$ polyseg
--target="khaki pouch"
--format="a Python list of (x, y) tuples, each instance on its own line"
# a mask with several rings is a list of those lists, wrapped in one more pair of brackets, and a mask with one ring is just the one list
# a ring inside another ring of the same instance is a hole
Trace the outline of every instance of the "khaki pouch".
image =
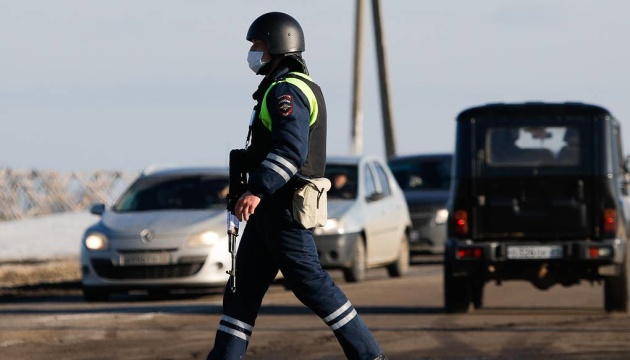
[(293, 217), (306, 229), (317, 227), (321, 227), (325, 225), (327, 221), (327, 192), (331, 186), (331, 181), (323, 176), (322, 178), (301, 178), (306, 184), (294, 192), (293, 200)]

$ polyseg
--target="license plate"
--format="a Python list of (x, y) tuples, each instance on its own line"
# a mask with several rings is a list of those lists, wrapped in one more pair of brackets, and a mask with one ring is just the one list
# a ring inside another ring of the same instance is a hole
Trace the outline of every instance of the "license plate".
[(129, 254), (125, 254), (120, 256), (120, 266), (130, 266), (153, 265), (164, 265), (169, 264), (170, 260), (170, 254), (167, 252), (157, 252), (153, 253), (147, 253)]
[(508, 259), (557, 259), (563, 257), (563, 251), (562, 246), (556, 245), (551, 245), (549, 246), (508, 246), (507, 253)]

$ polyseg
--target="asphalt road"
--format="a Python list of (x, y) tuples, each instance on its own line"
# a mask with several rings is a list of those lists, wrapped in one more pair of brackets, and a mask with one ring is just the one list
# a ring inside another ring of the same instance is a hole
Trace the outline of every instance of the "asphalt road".
[[(487, 285), (483, 309), (467, 314), (444, 314), (442, 306), (442, 268), (438, 262), (415, 262), (408, 277), (389, 279), (384, 270), (372, 270), (367, 281), (357, 284), (345, 284), (339, 274), (332, 271), (333, 276), (346, 293), (372, 331), (391, 360), (402, 359), (630, 359), (630, 317), (626, 314), (607, 314), (603, 309), (603, 290), (601, 286), (585, 283), (570, 288), (554, 287), (546, 291), (540, 291), (524, 282), (505, 283), (501, 286)], [(217, 292), (198, 295), (177, 295), (162, 299), (150, 298), (142, 294), (120, 295), (105, 303), (85, 303), (78, 290), (72, 287), (44, 292), (37, 296), (16, 296), (0, 299), (0, 359), (21, 360), (47, 359), (56, 360), (101, 359), (150, 360), (204, 359), (211, 346), (221, 312), (221, 294)], [(296, 300), (293, 294), (279, 284), (272, 286), (266, 297), (252, 337), (247, 359), (274, 359), (327, 360), (344, 359), (341, 349), (327, 327)]]

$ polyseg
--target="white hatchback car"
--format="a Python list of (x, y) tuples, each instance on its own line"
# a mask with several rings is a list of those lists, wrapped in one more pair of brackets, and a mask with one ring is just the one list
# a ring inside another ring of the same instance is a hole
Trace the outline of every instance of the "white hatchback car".
[(226, 198), (228, 186), (228, 170), (213, 168), (175, 168), (142, 173), (110, 208), (101, 203), (91, 207), (91, 213), (102, 216), (100, 221), (87, 229), (82, 239), (81, 250), (82, 287), (85, 301), (107, 300), (111, 293), (133, 290), (145, 290), (159, 294), (178, 288), (182, 289), (223, 287), (228, 279), (226, 272), (231, 265), (226, 226)]
[(333, 184), (328, 194), (328, 221), (325, 227), (315, 229), (314, 234), (321, 264), (326, 269), (342, 269), (346, 282), (358, 282), (365, 278), (367, 268), (386, 267), (389, 275), (393, 277), (401, 276), (408, 271), (410, 256), (408, 235), (411, 228), (411, 221), (404, 195), (387, 165), (379, 159), (363, 156), (351, 156), (347, 157), (328, 157), (325, 175)]

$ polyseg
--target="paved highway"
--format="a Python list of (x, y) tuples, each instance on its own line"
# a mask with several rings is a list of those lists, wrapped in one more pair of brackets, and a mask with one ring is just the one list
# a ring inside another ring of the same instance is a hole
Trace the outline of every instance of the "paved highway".
[[(444, 314), (442, 307), (442, 272), (440, 263), (430, 258), (417, 258), (409, 276), (396, 279), (388, 278), (384, 269), (371, 270), (367, 281), (357, 284), (344, 283), (339, 273), (332, 272), (333, 276), (344, 290), (375, 335), (390, 359), (541, 359), (630, 359), (630, 317), (626, 314), (608, 314), (603, 311), (603, 291), (601, 286), (587, 284), (566, 288), (556, 286), (547, 291), (539, 291), (527, 283), (515, 282), (486, 286), (485, 308), (468, 314)], [(0, 359), (23, 360), (48, 359), (55, 360), (102, 359), (147, 360), (204, 359), (211, 345), (221, 312), (221, 294), (217, 292), (196, 296), (182, 295), (159, 300), (141, 295), (118, 296), (105, 303), (84, 303), (78, 291), (66, 291), (44, 297), (20, 297), (0, 299)], [(281, 284), (272, 286), (266, 298), (252, 337), (247, 359), (266, 359), (335, 360), (344, 358), (334, 336), (321, 321), (304, 307)]]

